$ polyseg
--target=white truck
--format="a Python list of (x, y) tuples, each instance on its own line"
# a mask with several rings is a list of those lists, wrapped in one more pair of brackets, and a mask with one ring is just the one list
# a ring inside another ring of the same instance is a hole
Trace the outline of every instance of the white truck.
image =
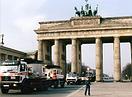
[(80, 84), (81, 79), (80, 78), (76, 73), (71, 72), (67, 74), (66, 77), (66, 82), (68, 85), (71, 84)]
[(30, 93), (34, 91), (32, 90), (47, 90), (49, 86), (49, 82), (47, 80), (45, 76), (44, 69), (42, 65), (43, 64), (29, 64), (29, 65), (25, 62), (21, 60), (22, 61), (4, 61), (0, 67), (0, 72), (1, 92), (5, 94), (6, 92), (7, 94), (10, 89), (20, 89), (22, 93)]
[(64, 87), (65, 83), (65, 79), (63, 74), (62, 73), (62, 68), (61, 70), (60, 66), (52, 65), (45, 65), (45, 69), (43, 70), (45, 70), (45, 74), (47, 78), (48, 81), (50, 81), (50, 86), (52, 87), (53, 86), (55, 88), (60, 87), (58, 86), (63, 87)]

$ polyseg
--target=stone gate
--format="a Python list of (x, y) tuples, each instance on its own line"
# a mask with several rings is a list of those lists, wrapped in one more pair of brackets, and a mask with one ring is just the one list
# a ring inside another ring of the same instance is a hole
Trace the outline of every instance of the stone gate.
[(54, 57), (54, 64), (56, 65), (60, 65), (63, 69), (64, 71), (64, 66), (66, 62), (66, 47), (67, 43), (72, 45), (71, 54), (71, 72), (76, 72), (80, 73), (81, 71), (81, 46), (82, 44), (95, 43), (96, 45), (96, 81), (102, 81), (103, 71), (103, 43), (113, 43), (114, 57), (114, 80), (116, 81), (120, 81), (121, 79), (121, 68), (120, 43), (123, 42), (129, 42), (131, 45), (131, 51), (130, 53), (132, 57), (132, 16), (124, 17), (115, 17), (103, 18), (99, 16), (90, 16), (88, 17), (73, 17), (69, 20), (55, 21), (39, 22), (40, 26), (35, 32), (37, 33), (38, 47), (38, 59), (50, 64), (52, 60), (52, 52), (51, 48), (53, 44), (54, 46), (54, 53), (53, 51)]

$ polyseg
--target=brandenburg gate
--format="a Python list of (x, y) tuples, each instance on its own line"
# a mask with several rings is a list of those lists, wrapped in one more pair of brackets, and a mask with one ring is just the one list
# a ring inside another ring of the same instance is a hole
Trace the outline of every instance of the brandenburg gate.
[[(113, 54), (114, 60), (114, 80), (117, 81), (121, 81), (121, 63), (120, 44), (122, 42), (129, 42), (131, 47), (131, 51), (130, 53), (132, 57), (132, 16), (124, 17), (113, 17), (103, 18), (100, 16), (87, 16), (85, 17), (72, 17), (71, 19), (62, 21), (55, 21), (39, 22), (40, 26), (35, 32), (37, 33), (38, 47), (38, 60), (42, 60), (46, 63), (51, 63), (52, 59), (52, 52), (54, 56), (53, 62), (54, 60), (54, 65), (60, 65), (64, 70), (64, 66), (66, 62), (66, 46), (67, 44), (71, 44), (71, 68), (71, 72), (75, 72), (80, 73), (81, 71), (81, 45), (84, 44), (95, 43), (96, 45), (96, 81), (102, 81), (103, 71), (103, 43), (113, 43), (113, 47), (114, 55)], [(53, 53), (51, 49), (54, 44), (54, 50)]]

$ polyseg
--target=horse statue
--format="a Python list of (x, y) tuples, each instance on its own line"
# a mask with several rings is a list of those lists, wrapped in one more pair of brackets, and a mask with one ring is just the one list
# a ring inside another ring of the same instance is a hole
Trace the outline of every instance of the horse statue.
[(81, 10), (81, 16), (86, 16), (85, 13), (85, 12), (82, 5)]
[[(74, 8), (76, 12), (75, 13), (75, 17), (76, 15), (80, 17), (89, 16), (96, 16), (98, 12), (98, 5), (97, 5), (95, 10), (92, 10), (91, 5), (87, 3), (88, 1), (89, 0), (84, 0), (86, 1), (86, 5), (81, 7), (81, 10), (78, 10), (76, 6)], [(85, 6), (85, 10), (84, 8)]]
[(96, 16), (98, 12), (98, 4), (95, 10), (94, 9), (93, 15)]
[(76, 11), (75, 14), (76, 15), (80, 17), (81, 16), (81, 12), (79, 11), (78, 11), (77, 7), (74, 7), (75, 11)]
[(92, 11), (91, 6), (89, 7), (88, 16), (93, 16), (93, 12)]

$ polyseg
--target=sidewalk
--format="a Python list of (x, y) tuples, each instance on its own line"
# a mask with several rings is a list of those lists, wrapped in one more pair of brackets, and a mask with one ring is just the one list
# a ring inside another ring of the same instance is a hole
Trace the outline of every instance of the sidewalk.
[[(92, 83), (91, 88), (91, 97), (132, 97), (132, 82), (130, 83), (131, 82), (127, 83), (122, 83), (119, 82), (115, 83)], [(83, 87), (76, 91), (67, 97), (87, 97), (84, 95), (85, 87), (84, 85)], [(88, 95), (86, 96), (88, 97)]]

